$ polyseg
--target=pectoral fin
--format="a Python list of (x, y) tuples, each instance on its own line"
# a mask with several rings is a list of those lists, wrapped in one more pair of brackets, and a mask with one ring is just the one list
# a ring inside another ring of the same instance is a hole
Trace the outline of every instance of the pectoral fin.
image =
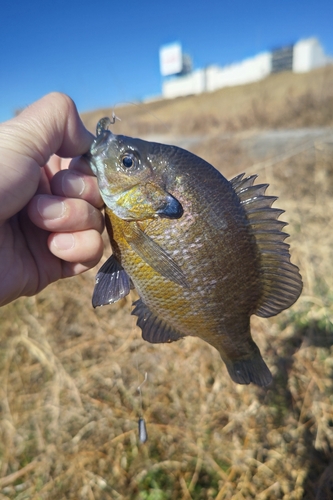
[(112, 255), (103, 265), (97, 273), (92, 300), (92, 304), (94, 308), (100, 306), (113, 303), (126, 296), (130, 292), (131, 286), (131, 280), (127, 273), (113, 255)]
[(133, 304), (135, 307), (131, 314), (138, 316), (137, 325), (141, 328), (143, 339), (151, 343), (168, 343), (179, 340), (179, 339), (184, 337), (172, 327), (168, 325), (164, 319), (160, 318), (148, 308), (141, 298)]
[(139, 227), (136, 223), (130, 223), (124, 233), (126, 240), (135, 252), (152, 268), (167, 279), (176, 283), (183, 287), (188, 287), (187, 281), (185, 276), (181, 269), (167, 253), (143, 231)]

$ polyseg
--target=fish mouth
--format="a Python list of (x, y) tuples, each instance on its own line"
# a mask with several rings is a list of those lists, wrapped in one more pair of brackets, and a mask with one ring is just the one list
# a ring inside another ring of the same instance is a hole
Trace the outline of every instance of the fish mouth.
[(103, 155), (103, 153), (105, 153), (107, 149), (109, 144), (115, 140), (115, 135), (109, 130), (103, 130), (96, 138), (93, 143), (90, 149), (89, 154), (93, 157), (99, 157)]
[(98, 177), (99, 171), (98, 165), (100, 165), (100, 160), (106, 159), (109, 144), (115, 140), (115, 135), (111, 131), (107, 130), (103, 130), (96, 138), (92, 144), (89, 151), (82, 156), (87, 159), (94, 174)]

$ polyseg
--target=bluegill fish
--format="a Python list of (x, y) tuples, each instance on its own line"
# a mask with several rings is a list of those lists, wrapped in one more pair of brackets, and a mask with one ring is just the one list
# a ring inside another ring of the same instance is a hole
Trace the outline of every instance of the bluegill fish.
[(246, 178), (243, 173), (229, 182), (210, 164), (184, 149), (113, 134), (108, 128), (111, 120), (104, 118), (97, 124), (97, 136), (87, 156), (93, 171), (97, 175), (100, 192), (105, 203), (106, 224), (113, 253), (97, 274), (93, 298), (94, 307), (115, 302), (129, 293), (134, 286), (140, 296), (132, 313), (138, 317), (137, 323), (144, 339), (152, 343), (171, 342), (187, 336), (198, 336), (218, 350), (233, 381), (242, 384), (254, 383), (260, 386), (268, 385), (273, 378), (251, 336), (250, 327), (250, 316), (254, 314), (263, 317), (273, 316), (292, 305), (302, 292), (302, 280), (298, 268), (290, 262), (289, 247), (284, 241), (288, 235), (281, 230), (287, 224), (277, 219), (283, 211), (271, 206), (277, 197), (265, 196), (267, 184), (254, 185), (255, 175)]

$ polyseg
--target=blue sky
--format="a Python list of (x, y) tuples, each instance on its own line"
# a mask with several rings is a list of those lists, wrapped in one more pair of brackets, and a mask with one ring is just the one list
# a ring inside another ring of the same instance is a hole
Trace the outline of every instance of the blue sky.
[(222, 65), (241, 60), (257, 53), (312, 36), (317, 36), (328, 54), (333, 55), (333, 0), (278, 0), (208, 0), (196, 2), (185, 0), (154, 1), (150, 0), (102, 0), (87, 2), (83, 0), (55, 0), (51, 2), (32, 0), (5, 1), (1, 6), (0, 55), (0, 121), (8, 119), (13, 115), (14, 110), (25, 106), (47, 93), (55, 90), (67, 93), (74, 99), (80, 111), (84, 111), (125, 102), (133, 102), (161, 92), (158, 52), (160, 46), (175, 41), (181, 41), (184, 51), (192, 56), (195, 68), (214, 63)]

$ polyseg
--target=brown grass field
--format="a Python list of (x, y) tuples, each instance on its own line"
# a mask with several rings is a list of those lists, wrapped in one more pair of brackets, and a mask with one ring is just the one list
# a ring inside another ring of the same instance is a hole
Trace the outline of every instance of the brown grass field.
[[(212, 163), (228, 178), (241, 172), (259, 173), (259, 181), (270, 183), (268, 193), (279, 196), (276, 206), (284, 209), (293, 262), (299, 266), (304, 280), (304, 293), (292, 308), (271, 319), (252, 318), (252, 332), (274, 377), (274, 383), (268, 388), (235, 385), (230, 379), (217, 351), (199, 339), (189, 338), (170, 345), (152, 345), (143, 341), (131, 312), (132, 296), (112, 306), (92, 310), (91, 299), (96, 269), (79, 277), (56, 283), (35, 297), (20, 299), (0, 310), (1, 331), (0, 354), (0, 499), (55, 499), (222, 500), (329, 499), (333, 497), (333, 349), (333, 134), (333, 66), (304, 75), (276, 74), (256, 84), (220, 90), (211, 94), (116, 108), (115, 113), (122, 119), (113, 130), (130, 135), (201, 136), (191, 149)], [(279, 157), (256, 161), (240, 145), (240, 140), (262, 129), (309, 127), (327, 126), (327, 138), (295, 152), (282, 151)], [(146, 421), (149, 438), (145, 445), (138, 442), (137, 423), (142, 411)], [(108, 109), (85, 114), (83, 120), (93, 130), (99, 118), (112, 112)], [(142, 387), (142, 403), (137, 390), (147, 372), (148, 380)], [(111, 252), (106, 238), (106, 256)]]

